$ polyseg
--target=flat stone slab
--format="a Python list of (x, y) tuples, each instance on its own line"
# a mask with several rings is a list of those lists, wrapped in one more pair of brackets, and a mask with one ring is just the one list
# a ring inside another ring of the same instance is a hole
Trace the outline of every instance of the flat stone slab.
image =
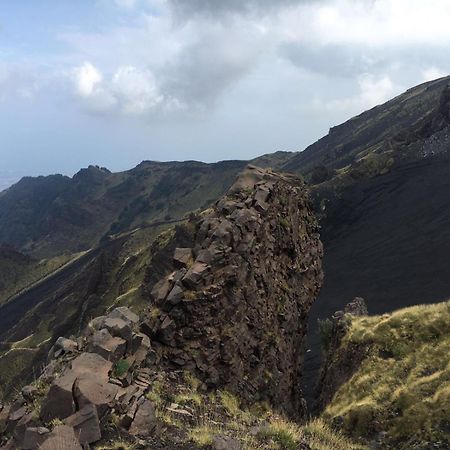
[(53, 431), (49, 434), (49, 436), (39, 448), (39, 450), (83, 450), (81, 445), (76, 437), (75, 432), (73, 428), (65, 425), (61, 425), (56, 427), (55, 427)]
[(76, 375), (91, 374), (102, 379), (107, 380), (110, 372), (112, 368), (112, 362), (106, 360), (98, 354), (94, 353), (83, 353), (74, 360), (72, 362), (71, 366), (73, 371)]

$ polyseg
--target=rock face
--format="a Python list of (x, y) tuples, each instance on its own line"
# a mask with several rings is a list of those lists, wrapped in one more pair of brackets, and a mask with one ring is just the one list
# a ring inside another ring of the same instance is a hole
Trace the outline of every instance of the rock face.
[(330, 401), (339, 388), (350, 379), (353, 374), (359, 367), (366, 354), (366, 345), (350, 344), (344, 353), (340, 348), (342, 340), (346, 334), (350, 323), (349, 316), (364, 316), (368, 314), (367, 306), (363, 298), (356, 297), (344, 307), (344, 311), (336, 311), (332, 317), (332, 324), (329, 347), (317, 381), (315, 408), (317, 412), (321, 412)]
[(306, 329), (308, 311), (317, 294), (322, 282), (321, 258), (322, 250), (315, 218), (311, 211), (306, 193), (301, 181), (294, 177), (249, 167), (232, 187), (227, 195), (215, 204), (213, 208), (192, 224), (194, 228), (192, 248), (177, 248), (174, 254), (177, 270), (156, 284), (152, 291), (153, 307), (143, 329), (150, 337), (157, 354), (157, 364), (162, 367), (192, 370), (210, 388), (223, 387), (250, 401), (265, 400), (284, 408), (286, 412), (297, 414), (302, 411), (303, 405), (299, 384), (302, 362), (302, 344)]

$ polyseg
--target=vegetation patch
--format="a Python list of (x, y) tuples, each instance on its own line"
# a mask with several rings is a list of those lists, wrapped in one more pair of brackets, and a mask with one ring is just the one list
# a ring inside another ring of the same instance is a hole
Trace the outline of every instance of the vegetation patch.
[(342, 343), (341, 351), (353, 344), (366, 344), (368, 348), (368, 355), (352, 378), (340, 388), (324, 412), (324, 418), (342, 423), (344, 430), (358, 437), (375, 440), (380, 438), (380, 433), (383, 432), (384, 445), (390, 445), (397, 449), (423, 448), (426, 444), (440, 442), (444, 445), (450, 445), (449, 423), (450, 419), (450, 330), (450, 302), (432, 305), (412, 307), (381, 316), (354, 318), (351, 326)]

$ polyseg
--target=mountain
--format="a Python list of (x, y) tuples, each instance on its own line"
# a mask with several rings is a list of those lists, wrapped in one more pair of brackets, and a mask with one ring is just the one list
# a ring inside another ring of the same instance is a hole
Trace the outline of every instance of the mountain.
[(170, 163), (144, 162), (130, 171), (113, 173), (103, 168), (92, 166), (79, 172), (72, 178), (60, 175), (23, 179), (0, 194), (0, 240), (22, 251), (40, 258), (48, 258), (65, 252), (72, 253), (84, 251), (96, 245), (102, 237), (132, 229), (144, 224), (183, 218), (185, 213), (205, 206), (219, 197), (231, 184), (237, 174), (247, 163), (238, 161), (209, 164), (194, 162)]

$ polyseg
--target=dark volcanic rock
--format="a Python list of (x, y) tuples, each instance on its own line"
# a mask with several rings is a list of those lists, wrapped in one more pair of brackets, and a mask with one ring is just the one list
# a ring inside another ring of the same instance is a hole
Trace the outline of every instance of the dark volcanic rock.
[[(210, 388), (222, 387), (237, 393), (246, 400), (267, 400), (291, 413), (302, 411), (303, 405), (299, 382), (302, 370), (302, 346), (309, 309), (317, 294), (322, 282), (321, 260), (322, 250), (315, 218), (310, 208), (306, 192), (301, 181), (294, 177), (250, 167), (231, 188), (228, 196), (217, 202), (212, 210), (195, 222), (195, 236), (189, 251), (184, 248), (183, 255), (192, 253), (195, 259), (191, 264), (186, 257), (184, 267), (159, 282), (152, 292), (156, 308), (143, 327), (163, 356), (161, 363), (170, 368), (194, 368), (196, 373)], [(174, 258), (179, 261), (182, 253), (177, 248)]]

